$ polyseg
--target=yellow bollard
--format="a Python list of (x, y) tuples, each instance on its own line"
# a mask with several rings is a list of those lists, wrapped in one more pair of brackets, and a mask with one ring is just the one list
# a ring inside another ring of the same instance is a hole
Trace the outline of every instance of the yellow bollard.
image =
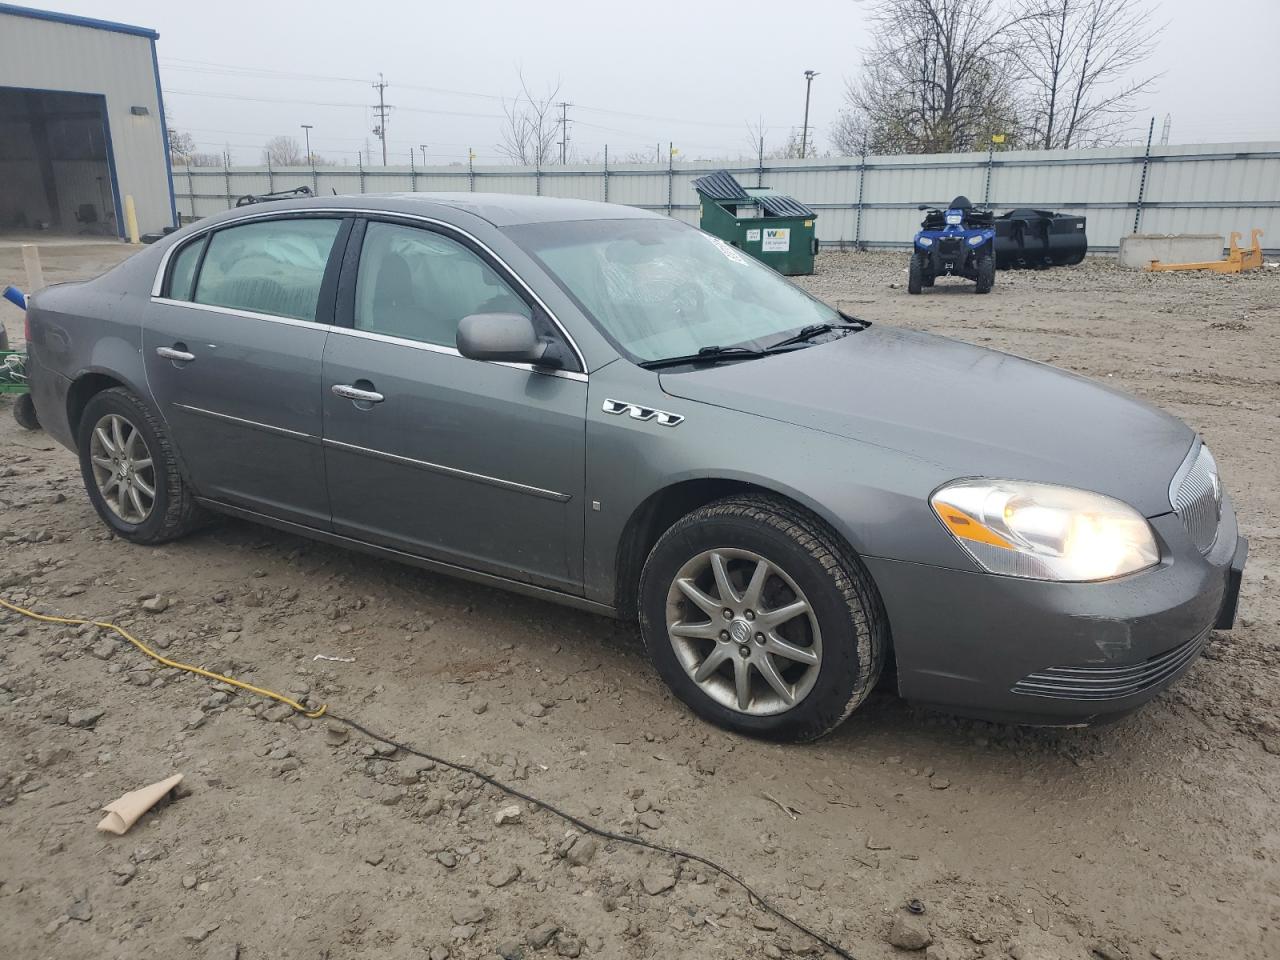
[(45, 286), (37, 245), (31, 244), (22, 244), (22, 257), (26, 275), (27, 286), (25, 291), (28, 295), (33, 294)]
[(135, 207), (134, 200), (132, 195), (125, 195), (124, 202), (126, 224), (129, 241), (132, 244), (140, 244), (140, 238)]

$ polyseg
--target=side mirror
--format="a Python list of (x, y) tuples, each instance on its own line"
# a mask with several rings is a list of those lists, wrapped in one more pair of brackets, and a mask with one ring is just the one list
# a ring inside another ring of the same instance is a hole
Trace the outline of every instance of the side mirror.
[(539, 338), (530, 319), (520, 314), (502, 313), (468, 315), (460, 321), (456, 336), (457, 349), (462, 356), (475, 360), (494, 362), (516, 362), (556, 368), (563, 366), (563, 359), (558, 345), (551, 341)]

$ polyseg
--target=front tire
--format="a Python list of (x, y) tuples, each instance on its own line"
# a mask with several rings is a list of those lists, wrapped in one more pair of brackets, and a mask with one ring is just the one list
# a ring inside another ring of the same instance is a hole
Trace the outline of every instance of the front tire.
[(191, 489), (180, 471), (174, 448), (160, 419), (133, 393), (120, 387), (99, 392), (89, 400), (80, 418), (77, 442), (83, 479), (89, 498), (102, 520), (116, 535), (135, 543), (158, 544), (181, 537), (199, 525), (202, 516)]
[(976, 266), (976, 294), (987, 294), (992, 290), (995, 280), (995, 261), (993, 257), (988, 256), (978, 259)]
[(907, 288), (909, 294), (916, 295), (922, 293), (923, 283), (924, 267), (920, 255), (913, 255), (910, 261), (908, 275), (908, 283)]
[(875, 587), (860, 561), (821, 520), (793, 504), (771, 496), (733, 496), (697, 509), (676, 522), (658, 541), (645, 564), (640, 583), (640, 622), (645, 644), (658, 671), (676, 695), (704, 719), (737, 732), (776, 740), (813, 741), (834, 729), (867, 697), (880, 676), (888, 644), (886, 619)]

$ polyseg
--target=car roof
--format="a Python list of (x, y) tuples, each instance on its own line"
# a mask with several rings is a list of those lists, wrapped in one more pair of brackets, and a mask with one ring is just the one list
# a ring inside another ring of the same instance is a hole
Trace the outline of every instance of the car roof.
[(331, 207), (340, 206), (344, 209), (441, 215), (440, 207), (445, 207), (478, 217), (498, 227), (545, 222), (661, 218), (659, 214), (633, 207), (585, 200), (509, 194), (458, 192), (418, 193), (391, 193), (327, 196), (293, 200), (276, 201), (239, 208), (234, 212), (242, 213), (272, 210), (301, 209), (316, 206)]

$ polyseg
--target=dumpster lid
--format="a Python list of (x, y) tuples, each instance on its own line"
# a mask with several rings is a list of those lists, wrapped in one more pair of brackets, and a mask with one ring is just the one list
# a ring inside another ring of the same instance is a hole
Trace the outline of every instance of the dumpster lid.
[(726, 171), (722, 170), (696, 179), (691, 183), (695, 191), (711, 199), (721, 201), (745, 201), (749, 199), (747, 192), (732, 175)]
[(769, 188), (745, 188), (727, 171), (723, 170), (694, 179), (692, 185), (696, 192), (709, 199), (724, 203), (758, 203), (767, 215), (778, 217), (799, 217), (814, 218), (818, 215), (814, 210), (791, 197)]
[(748, 191), (749, 198), (759, 203), (769, 215), (780, 217), (795, 217), (816, 218), (816, 212), (811, 208), (796, 200), (791, 196), (775, 192), (766, 188), (761, 188)]

